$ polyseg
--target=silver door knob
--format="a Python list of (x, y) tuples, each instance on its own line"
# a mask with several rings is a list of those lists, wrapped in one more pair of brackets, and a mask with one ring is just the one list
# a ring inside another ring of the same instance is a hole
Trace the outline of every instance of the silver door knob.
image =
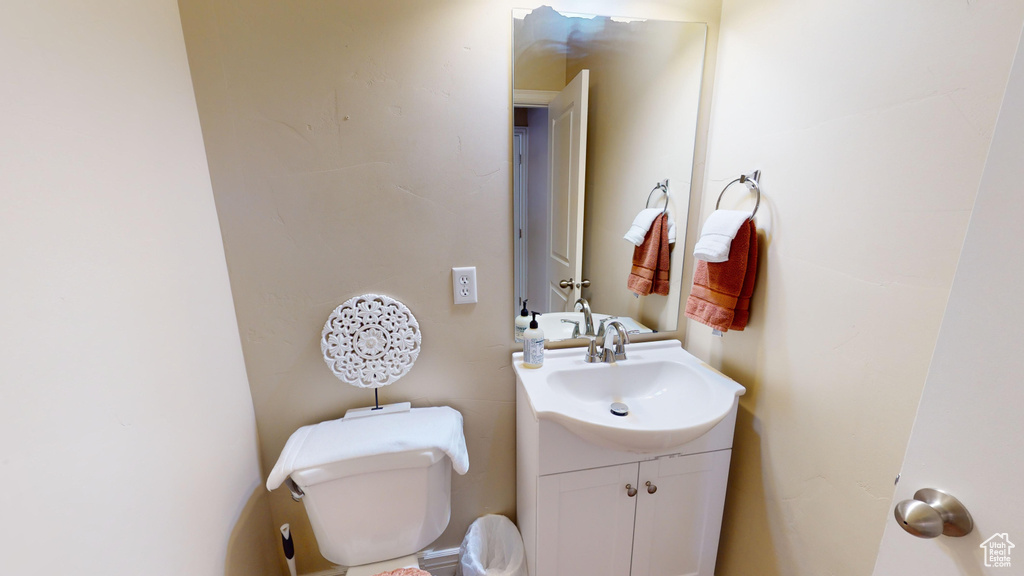
[(585, 288), (590, 287), (591, 283), (590, 279), (585, 279), (578, 283), (576, 285), (577, 288)]
[(567, 288), (572, 287), (573, 283), (573, 278), (570, 278), (567, 280), (564, 279), (559, 282), (559, 286), (564, 289)]
[(954, 537), (962, 537), (973, 531), (973, 520), (966, 508), (954, 497), (940, 490), (926, 488), (917, 491), (912, 500), (904, 500), (898, 503), (894, 511), (895, 518), (902, 528), (912, 535), (924, 538), (933, 538), (943, 535)]

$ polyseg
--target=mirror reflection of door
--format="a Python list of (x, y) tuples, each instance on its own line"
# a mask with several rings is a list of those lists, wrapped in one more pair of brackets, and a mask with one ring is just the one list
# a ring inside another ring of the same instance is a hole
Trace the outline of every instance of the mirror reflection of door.
[(582, 70), (548, 105), (548, 128), (550, 179), (550, 213), (549, 232), (550, 244), (547, 262), (547, 285), (545, 311), (570, 311), (580, 295), (582, 275), (583, 228), (589, 71)]
[(571, 311), (582, 290), (583, 246), (589, 71), (583, 70), (560, 92), (541, 91), (516, 95), (516, 125), (513, 141), (515, 167), (514, 172), (514, 204), (516, 236), (516, 254), (524, 257), (515, 263), (515, 284), (517, 291), (517, 306), (522, 306), (522, 298), (531, 298), (529, 309), (541, 312)]

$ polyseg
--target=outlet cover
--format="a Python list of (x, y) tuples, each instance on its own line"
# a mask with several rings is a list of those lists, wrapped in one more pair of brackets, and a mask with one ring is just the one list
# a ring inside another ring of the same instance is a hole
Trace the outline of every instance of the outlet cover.
[(477, 290), (476, 267), (452, 267), (452, 274), (454, 301), (455, 304), (471, 304), (477, 302)]

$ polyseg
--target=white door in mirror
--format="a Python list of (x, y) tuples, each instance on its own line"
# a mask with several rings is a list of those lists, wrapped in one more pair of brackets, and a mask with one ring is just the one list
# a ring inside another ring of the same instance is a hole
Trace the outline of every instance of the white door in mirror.
[(542, 310), (546, 312), (559, 311), (571, 311), (573, 303), (580, 297), (580, 290), (573, 279), (580, 279), (582, 274), (583, 223), (586, 171), (586, 147), (589, 86), (589, 70), (582, 70), (548, 105), (548, 142), (550, 158), (549, 187), (550, 193), (549, 218), (550, 251), (548, 257), (548, 274), (549, 288)]

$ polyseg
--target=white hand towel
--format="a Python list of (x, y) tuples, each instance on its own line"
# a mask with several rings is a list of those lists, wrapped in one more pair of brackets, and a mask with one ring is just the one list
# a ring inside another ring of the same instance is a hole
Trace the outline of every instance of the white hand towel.
[(374, 455), (429, 449), (437, 449), (446, 453), (452, 461), (453, 468), (459, 475), (468, 472), (469, 460), (463, 430), (463, 419), (459, 412), (449, 407), (414, 408), (407, 412), (352, 418), (343, 418), (302, 427), (295, 431), (288, 440), (266, 483), (268, 490), (277, 489), (292, 472), (339, 461)]
[[(646, 235), (654, 221), (658, 216), (664, 212), (664, 208), (651, 208), (640, 211), (634, 220), (630, 228), (623, 238), (636, 246), (640, 246), (643, 242)], [(675, 227), (674, 222), (670, 213), (668, 217), (668, 226), (669, 224), (668, 239), (670, 244), (675, 242), (676, 238)]]
[(716, 263), (724, 262), (728, 260), (731, 244), (739, 229), (750, 217), (750, 213), (745, 211), (731, 210), (717, 210), (712, 213), (704, 224), (694, 250), (694, 257), (707, 262)]

